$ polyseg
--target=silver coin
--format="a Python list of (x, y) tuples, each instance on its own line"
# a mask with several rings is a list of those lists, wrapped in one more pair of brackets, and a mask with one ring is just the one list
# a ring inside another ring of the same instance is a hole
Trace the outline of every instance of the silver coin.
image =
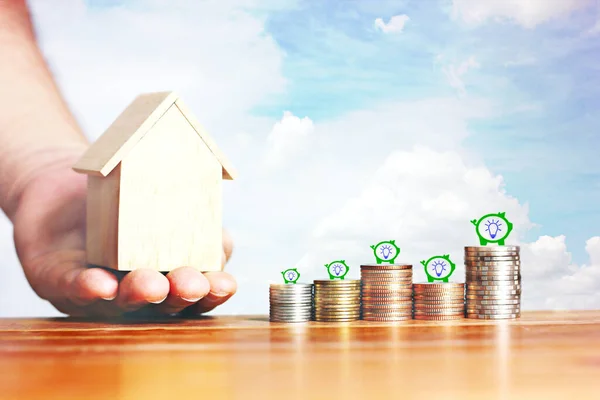
[(480, 276), (484, 277), (493, 276), (519, 276), (521, 275), (520, 270), (494, 270), (488, 271), (472, 270), (468, 269), (470, 270), (465, 270), (465, 274), (471, 276), (476, 276), (474, 277)]
[(521, 284), (517, 282), (509, 281), (505, 283), (500, 281), (492, 283), (488, 282), (485, 283), (481, 282), (473, 282), (467, 284), (467, 289), (466, 293), (469, 293), (470, 290), (484, 291), (497, 290), (521, 290)]
[[(514, 277), (516, 276), (477, 276), (467, 275), (467, 281), (471, 283), (475, 283), (476, 282), (482, 284), (487, 284), (491, 281), (500, 281), (503, 283), (512, 281), (518, 284), (521, 280), (520, 276)], [(495, 282), (491, 284), (496, 284)]]
[(467, 258), (476, 257), (518, 257), (520, 256), (520, 252), (508, 251), (504, 251), (506, 252), (477, 252), (479, 253), (471, 252), (466, 252), (464, 253), (464, 257), (469, 257)]
[(274, 318), (270, 319), (270, 322), (287, 323), (303, 323), (311, 321), (311, 319), (283, 319)]
[(514, 301), (521, 300), (521, 296), (519, 295), (489, 295), (485, 296), (468, 296), (465, 301)]
[(520, 275), (522, 270), (518, 269), (492, 269), (488, 270), (474, 269), (466, 269), (464, 274), (475, 275), (482, 275), (486, 276), (493, 275)]
[(312, 300), (312, 296), (271, 296), (269, 297), (270, 301), (304, 301), (309, 302)]
[(288, 291), (280, 290), (269, 290), (269, 294), (282, 295), (307, 295), (311, 294), (313, 291), (312, 289), (310, 290), (292, 290)]
[(473, 319), (516, 319), (520, 317), (520, 313), (513, 314), (497, 315), (474, 314), (473, 314), (466, 313), (466, 318)]
[(302, 320), (307, 321), (313, 319), (312, 315), (308, 314), (310, 315), (270, 315), (269, 318), (272, 321), (300, 321)]
[(503, 256), (489, 256), (483, 255), (481, 256), (465, 256), (464, 258), (465, 264), (470, 264), (482, 262), (499, 262), (504, 261), (502, 262), (520, 261), (520, 256), (513, 256), (509, 255)]
[(468, 301), (466, 302), (467, 306), (471, 306), (480, 308), (488, 306), (515, 306), (515, 305), (519, 306), (521, 305), (521, 301), (517, 299), (518, 300), (488, 300), (472, 301)]
[(312, 304), (312, 300), (311, 298), (305, 299), (292, 298), (286, 299), (275, 299), (271, 298), (269, 301), (270, 304), (291, 304), (295, 305), (306, 304)]
[(522, 277), (519, 275), (504, 275), (500, 274), (496, 275), (492, 274), (485, 275), (477, 274), (471, 274), (467, 273), (465, 275), (467, 287), (468, 290), (468, 285), (477, 284), (482, 283), (477, 281), (496, 280), (504, 281), (507, 280), (521, 280)]
[(269, 291), (269, 296), (274, 297), (272, 296), (279, 297), (308, 297), (312, 296), (312, 292), (308, 292), (288, 293), (277, 292), (271, 291), (270, 293)]
[(465, 265), (465, 272), (486, 273), (520, 273), (521, 269), (520, 266), (509, 265), (497, 266), (488, 266), (482, 267)]
[(465, 252), (496, 252), (511, 251), (520, 252), (520, 246), (514, 245), (506, 245), (502, 246), (498, 245), (499, 246), (465, 246), (464, 248)]
[(470, 314), (496, 316), (507, 316), (518, 314), (520, 314), (520, 310), (518, 309), (502, 311), (492, 310), (492, 311), (477, 309), (467, 309), (465, 314)]
[(275, 304), (271, 303), (270, 305), (270, 309), (280, 309), (284, 310), (293, 309), (309, 309), (312, 307), (312, 303), (306, 304)]
[(520, 271), (521, 267), (520, 264), (516, 264), (512, 263), (495, 265), (481, 265), (478, 263), (473, 264), (465, 264), (465, 271), (478, 271), (482, 272), (489, 271), (508, 271), (506, 272), (515, 271)]
[(464, 299), (487, 299), (518, 298), (522, 297), (519, 291), (512, 291), (500, 292), (486, 291), (485, 294), (480, 294), (480, 290), (476, 293), (468, 292)]
[(484, 303), (480, 301), (467, 301), (466, 303), (467, 307), (481, 308), (485, 308), (488, 307), (491, 309), (493, 309), (497, 307), (500, 308), (504, 307), (507, 308), (517, 306), (518, 308), (521, 304), (521, 302), (519, 301), (511, 301), (497, 302), (499, 303), (494, 302), (490, 303), (489, 301)]
[(520, 270), (521, 266), (519, 262), (478, 262), (474, 263), (464, 263), (465, 271), (470, 270), (482, 271), (489, 270), (493, 271), (496, 270), (505, 270), (509, 271), (514, 270)]
[(270, 283), (270, 288), (276, 288), (284, 290), (290, 290), (306, 288), (311, 288), (313, 284), (306, 283), (286, 284), (276, 283), (272, 283), (271, 285)]
[(521, 305), (519, 304), (498, 305), (494, 305), (484, 304), (486, 305), (467, 303), (465, 308), (468, 310), (481, 310), (481, 311), (485, 310), (485, 312), (479, 312), (482, 313), (499, 313), (508, 312), (512, 311), (519, 310)]
[(285, 319), (308, 319), (312, 318), (312, 314), (310, 313), (288, 314), (270, 313), (270, 318)]

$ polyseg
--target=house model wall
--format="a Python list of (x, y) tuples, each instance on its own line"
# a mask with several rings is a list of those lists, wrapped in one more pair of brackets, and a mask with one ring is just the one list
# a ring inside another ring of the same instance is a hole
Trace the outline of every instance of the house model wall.
[(74, 166), (74, 170), (88, 175), (87, 224), (87, 255), (89, 264), (125, 271), (143, 268), (167, 271), (183, 266), (190, 266), (202, 271), (221, 271), (222, 252), (222, 181), (234, 179), (235, 171), (206, 132), (174, 92), (143, 94), (135, 99)]

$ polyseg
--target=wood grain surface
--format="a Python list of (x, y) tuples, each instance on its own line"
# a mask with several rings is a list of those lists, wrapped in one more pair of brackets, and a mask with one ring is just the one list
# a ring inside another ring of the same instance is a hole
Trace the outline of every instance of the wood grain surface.
[(447, 322), (410, 321), (390, 324), (366, 322), (342, 323), (274, 324), (262, 316), (234, 317), (209, 317), (183, 320), (90, 322), (70, 319), (0, 320), (0, 399), (272, 399), (528, 399), (600, 399), (600, 312), (525, 312), (520, 320), (493, 322), (467, 320)]

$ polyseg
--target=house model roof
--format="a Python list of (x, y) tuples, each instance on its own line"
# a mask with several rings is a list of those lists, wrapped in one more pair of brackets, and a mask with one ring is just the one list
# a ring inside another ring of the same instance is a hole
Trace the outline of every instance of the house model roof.
[(140, 95), (132, 102), (88, 150), (73, 168), (76, 172), (99, 176), (106, 176), (126, 157), (128, 153), (160, 119), (170, 107), (177, 107), (222, 166), (222, 178), (231, 180), (236, 178), (237, 173), (233, 167), (175, 92), (158, 92)]

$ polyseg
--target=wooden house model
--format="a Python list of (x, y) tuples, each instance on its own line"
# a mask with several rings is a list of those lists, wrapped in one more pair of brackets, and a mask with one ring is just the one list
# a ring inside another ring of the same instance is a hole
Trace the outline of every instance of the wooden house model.
[(178, 96), (170, 91), (140, 95), (132, 102), (77, 162), (73, 169), (88, 176), (87, 211), (87, 264), (126, 271), (142, 268), (169, 271), (177, 267), (190, 266), (202, 271), (221, 271), (222, 252), (222, 179), (235, 179), (234, 169)]

